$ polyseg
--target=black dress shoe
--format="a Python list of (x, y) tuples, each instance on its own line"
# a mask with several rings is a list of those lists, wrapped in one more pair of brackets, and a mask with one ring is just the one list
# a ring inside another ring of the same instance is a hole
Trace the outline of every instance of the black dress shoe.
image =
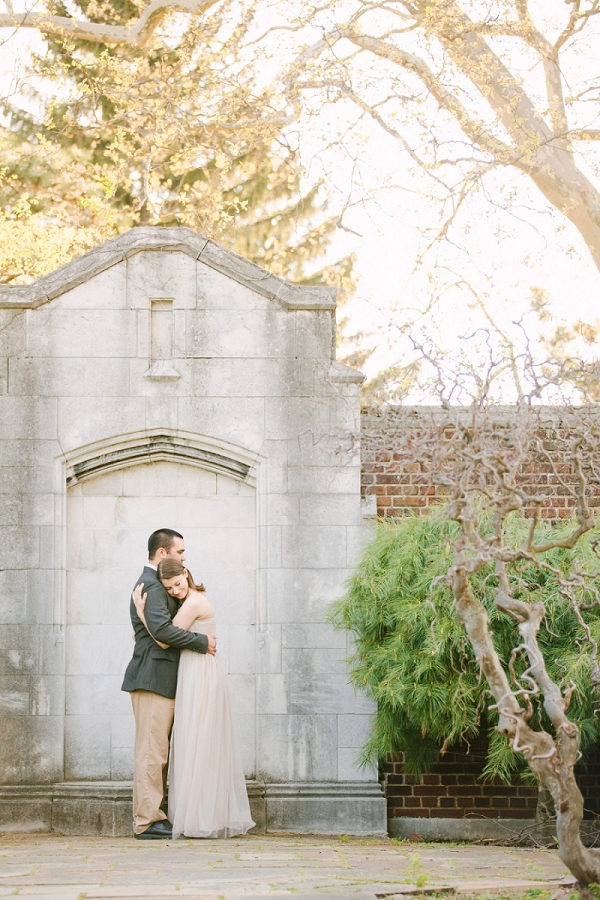
[(135, 835), (135, 839), (147, 840), (168, 839), (172, 838), (172, 824), (167, 820), (160, 820), (153, 823), (143, 832)]

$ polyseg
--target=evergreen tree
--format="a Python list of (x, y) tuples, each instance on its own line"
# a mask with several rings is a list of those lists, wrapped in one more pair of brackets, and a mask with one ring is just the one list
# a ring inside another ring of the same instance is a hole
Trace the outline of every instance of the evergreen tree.
[[(307, 268), (320, 262), (335, 230), (336, 221), (326, 216), (318, 186), (305, 190), (297, 155), (284, 139), (285, 105), (266, 88), (258, 90), (252, 57), (244, 48), (245, 22), (236, 22), (226, 4), (219, 11), (195, 17), (193, 26), (177, 33), (177, 20), (171, 20), (146, 48), (100, 45), (57, 34), (45, 35), (46, 53), (34, 56), (21, 98), (3, 101), (4, 126), (0, 131), (0, 166), (3, 176), (0, 186), (0, 235), (12, 236), (0, 251), (0, 280), (11, 283), (21, 275), (38, 276), (101, 241), (138, 224), (185, 225), (213, 238), (274, 272), (301, 282), (307, 277)], [(124, 25), (140, 16), (140, 8), (129, 0), (78, 0), (68, 9), (55, 3), (55, 15), (83, 15), (88, 21)], [(331, 284), (336, 276), (328, 269), (311, 277)]]

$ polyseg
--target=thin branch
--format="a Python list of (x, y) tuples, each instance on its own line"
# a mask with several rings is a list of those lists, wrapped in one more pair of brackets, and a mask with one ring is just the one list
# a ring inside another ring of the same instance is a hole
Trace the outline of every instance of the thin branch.
[(156, 0), (152, 1), (136, 22), (130, 25), (122, 26), (89, 22), (84, 20), (44, 13), (15, 13), (10, 8), (7, 14), (0, 14), (0, 28), (4, 27), (34, 29), (41, 33), (62, 36), (69, 36), (79, 40), (108, 45), (127, 45), (138, 49), (147, 46), (158, 26), (172, 12), (183, 11), (196, 15), (203, 14), (220, 0)]

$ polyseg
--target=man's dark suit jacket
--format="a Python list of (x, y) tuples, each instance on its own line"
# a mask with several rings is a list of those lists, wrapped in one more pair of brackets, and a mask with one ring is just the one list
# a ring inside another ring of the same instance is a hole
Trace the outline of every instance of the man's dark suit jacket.
[(207, 635), (188, 632), (178, 628), (171, 623), (179, 607), (177, 601), (168, 594), (158, 578), (155, 570), (146, 566), (134, 586), (143, 583), (147, 598), (144, 613), (149, 628), (156, 639), (169, 645), (168, 649), (160, 648), (137, 615), (133, 599), (130, 603), (130, 615), (135, 634), (135, 642), (133, 656), (127, 667), (122, 687), (123, 691), (145, 690), (170, 698), (175, 698), (179, 653), (181, 649), (188, 649), (205, 654), (209, 645)]

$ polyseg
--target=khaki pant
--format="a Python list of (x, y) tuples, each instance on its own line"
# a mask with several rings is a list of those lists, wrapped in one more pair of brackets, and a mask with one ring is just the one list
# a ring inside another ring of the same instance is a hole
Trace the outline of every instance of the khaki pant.
[(161, 808), (165, 793), (170, 734), (173, 722), (175, 701), (152, 692), (140, 690), (130, 692), (136, 726), (133, 798), (134, 833), (139, 834), (154, 822), (167, 819)]

